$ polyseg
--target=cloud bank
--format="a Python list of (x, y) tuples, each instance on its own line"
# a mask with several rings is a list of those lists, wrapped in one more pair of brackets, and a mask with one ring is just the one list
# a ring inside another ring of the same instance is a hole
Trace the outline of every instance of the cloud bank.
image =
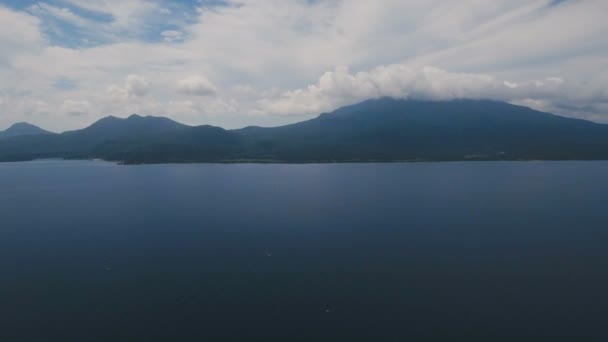
[(277, 96), (259, 100), (257, 113), (268, 113), (282, 115), (310, 114), (324, 112), (371, 98), (388, 97), (423, 100), (480, 99), (491, 99), (527, 105), (538, 109), (558, 111), (573, 110), (578, 106), (590, 108), (601, 112), (608, 103), (608, 93), (604, 87), (595, 88), (589, 85), (571, 84), (559, 77), (555, 77), (517, 82), (499, 79), (491, 75), (467, 73), (456, 73), (429, 66), (418, 68), (414, 68), (401, 64), (395, 64), (354, 73), (344, 66), (325, 73), (315, 83), (305, 88), (287, 91)]

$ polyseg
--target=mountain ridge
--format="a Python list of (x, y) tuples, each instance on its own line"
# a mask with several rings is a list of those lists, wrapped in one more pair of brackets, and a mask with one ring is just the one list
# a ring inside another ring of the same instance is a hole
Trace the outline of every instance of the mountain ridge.
[(529, 108), (492, 100), (472, 100), (430, 101), (379, 98), (340, 108), (330, 113), (323, 113), (313, 119), (277, 127), (262, 127), (252, 126), (231, 130), (213, 126), (188, 126), (164, 117), (132, 115), (126, 118), (106, 117), (83, 129), (50, 136), (24, 136), (5, 139), (0, 145), (0, 161), (28, 160), (48, 157), (74, 159), (98, 158), (131, 164), (144, 163), (217, 162), (354, 162), (423, 160), (434, 161), (463, 160), (518, 160), (535, 159), (558, 160), (585, 159), (608, 159), (608, 125), (541, 112)]

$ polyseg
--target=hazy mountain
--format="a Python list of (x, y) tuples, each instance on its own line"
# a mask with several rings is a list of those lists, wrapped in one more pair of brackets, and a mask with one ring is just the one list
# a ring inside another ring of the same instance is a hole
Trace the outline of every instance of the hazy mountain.
[(49, 134), (53, 134), (50, 132), (42, 129), (34, 125), (24, 122), (16, 123), (4, 131), (0, 131), (0, 138), (5, 138), (26, 135)]
[(230, 130), (209, 126), (190, 127), (165, 118), (132, 116), (127, 119), (107, 117), (84, 129), (51, 136), (25, 136), (6, 139), (0, 143), (0, 160), (26, 160), (44, 157), (77, 158), (99, 158), (130, 163), (263, 161), (296, 162), (437, 160), (608, 159), (608, 126), (587, 121), (562, 117), (500, 102), (480, 100), (424, 101), (401, 100), (382, 98), (344, 107), (311, 120), (274, 128), (249, 127), (237, 130)]

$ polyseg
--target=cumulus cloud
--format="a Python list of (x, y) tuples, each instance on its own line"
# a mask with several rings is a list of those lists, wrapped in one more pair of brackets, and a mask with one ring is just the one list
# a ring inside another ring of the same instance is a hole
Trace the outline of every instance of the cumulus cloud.
[[(318, 113), (335, 109), (339, 107), (368, 99), (388, 96), (396, 98), (429, 100), (472, 99), (492, 99), (524, 104), (543, 110), (554, 109), (561, 112), (567, 109), (581, 109), (591, 103), (602, 105), (608, 104), (606, 93), (588, 92), (590, 87), (567, 83), (560, 77), (547, 77), (543, 79), (520, 82), (513, 82), (506, 80), (500, 80), (490, 75), (470, 73), (456, 73), (429, 66), (419, 68), (398, 64), (381, 66), (368, 71), (353, 73), (346, 67), (339, 67), (322, 75), (314, 85), (285, 92), (278, 96), (258, 100), (258, 107), (253, 113), (288, 115), (302, 115)], [(569, 108), (564, 108), (565, 103), (569, 104)]]
[(142, 97), (147, 94), (150, 88), (150, 84), (144, 77), (137, 75), (127, 75), (123, 86), (119, 86), (114, 84), (108, 88), (108, 92), (113, 99), (121, 100), (125, 100), (136, 99)]
[(185, 78), (177, 82), (177, 88), (179, 93), (187, 95), (200, 96), (211, 96), (215, 95), (217, 91), (215, 86), (205, 77), (200, 75), (194, 75)]
[(259, 110), (263, 113), (289, 115), (310, 114), (331, 110), (343, 105), (350, 104), (367, 99), (386, 96), (398, 98), (408, 98), (444, 100), (454, 98), (479, 98), (498, 93), (497, 89), (502, 86), (492, 77), (487, 75), (460, 73), (451, 73), (434, 67), (412, 68), (399, 64), (374, 68), (374, 70), (351, 73), (349, 68), (342, 66), (323, 74), (316, 83), (304, 88), (288, 91), (275, 98), (268, 98), (258, 101)]

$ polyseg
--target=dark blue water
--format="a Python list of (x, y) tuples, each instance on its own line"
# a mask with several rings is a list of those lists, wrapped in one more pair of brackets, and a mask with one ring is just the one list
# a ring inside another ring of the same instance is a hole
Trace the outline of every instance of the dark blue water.
[(414, 340), (468, 341), (531, 340), (605, 341), (608, 335), (608, 162), (518, 162), (304, 165), (187, 165), (121, 166), (100, 162), (43, 161), (0, 165), (0, 341), (399, 341)]

